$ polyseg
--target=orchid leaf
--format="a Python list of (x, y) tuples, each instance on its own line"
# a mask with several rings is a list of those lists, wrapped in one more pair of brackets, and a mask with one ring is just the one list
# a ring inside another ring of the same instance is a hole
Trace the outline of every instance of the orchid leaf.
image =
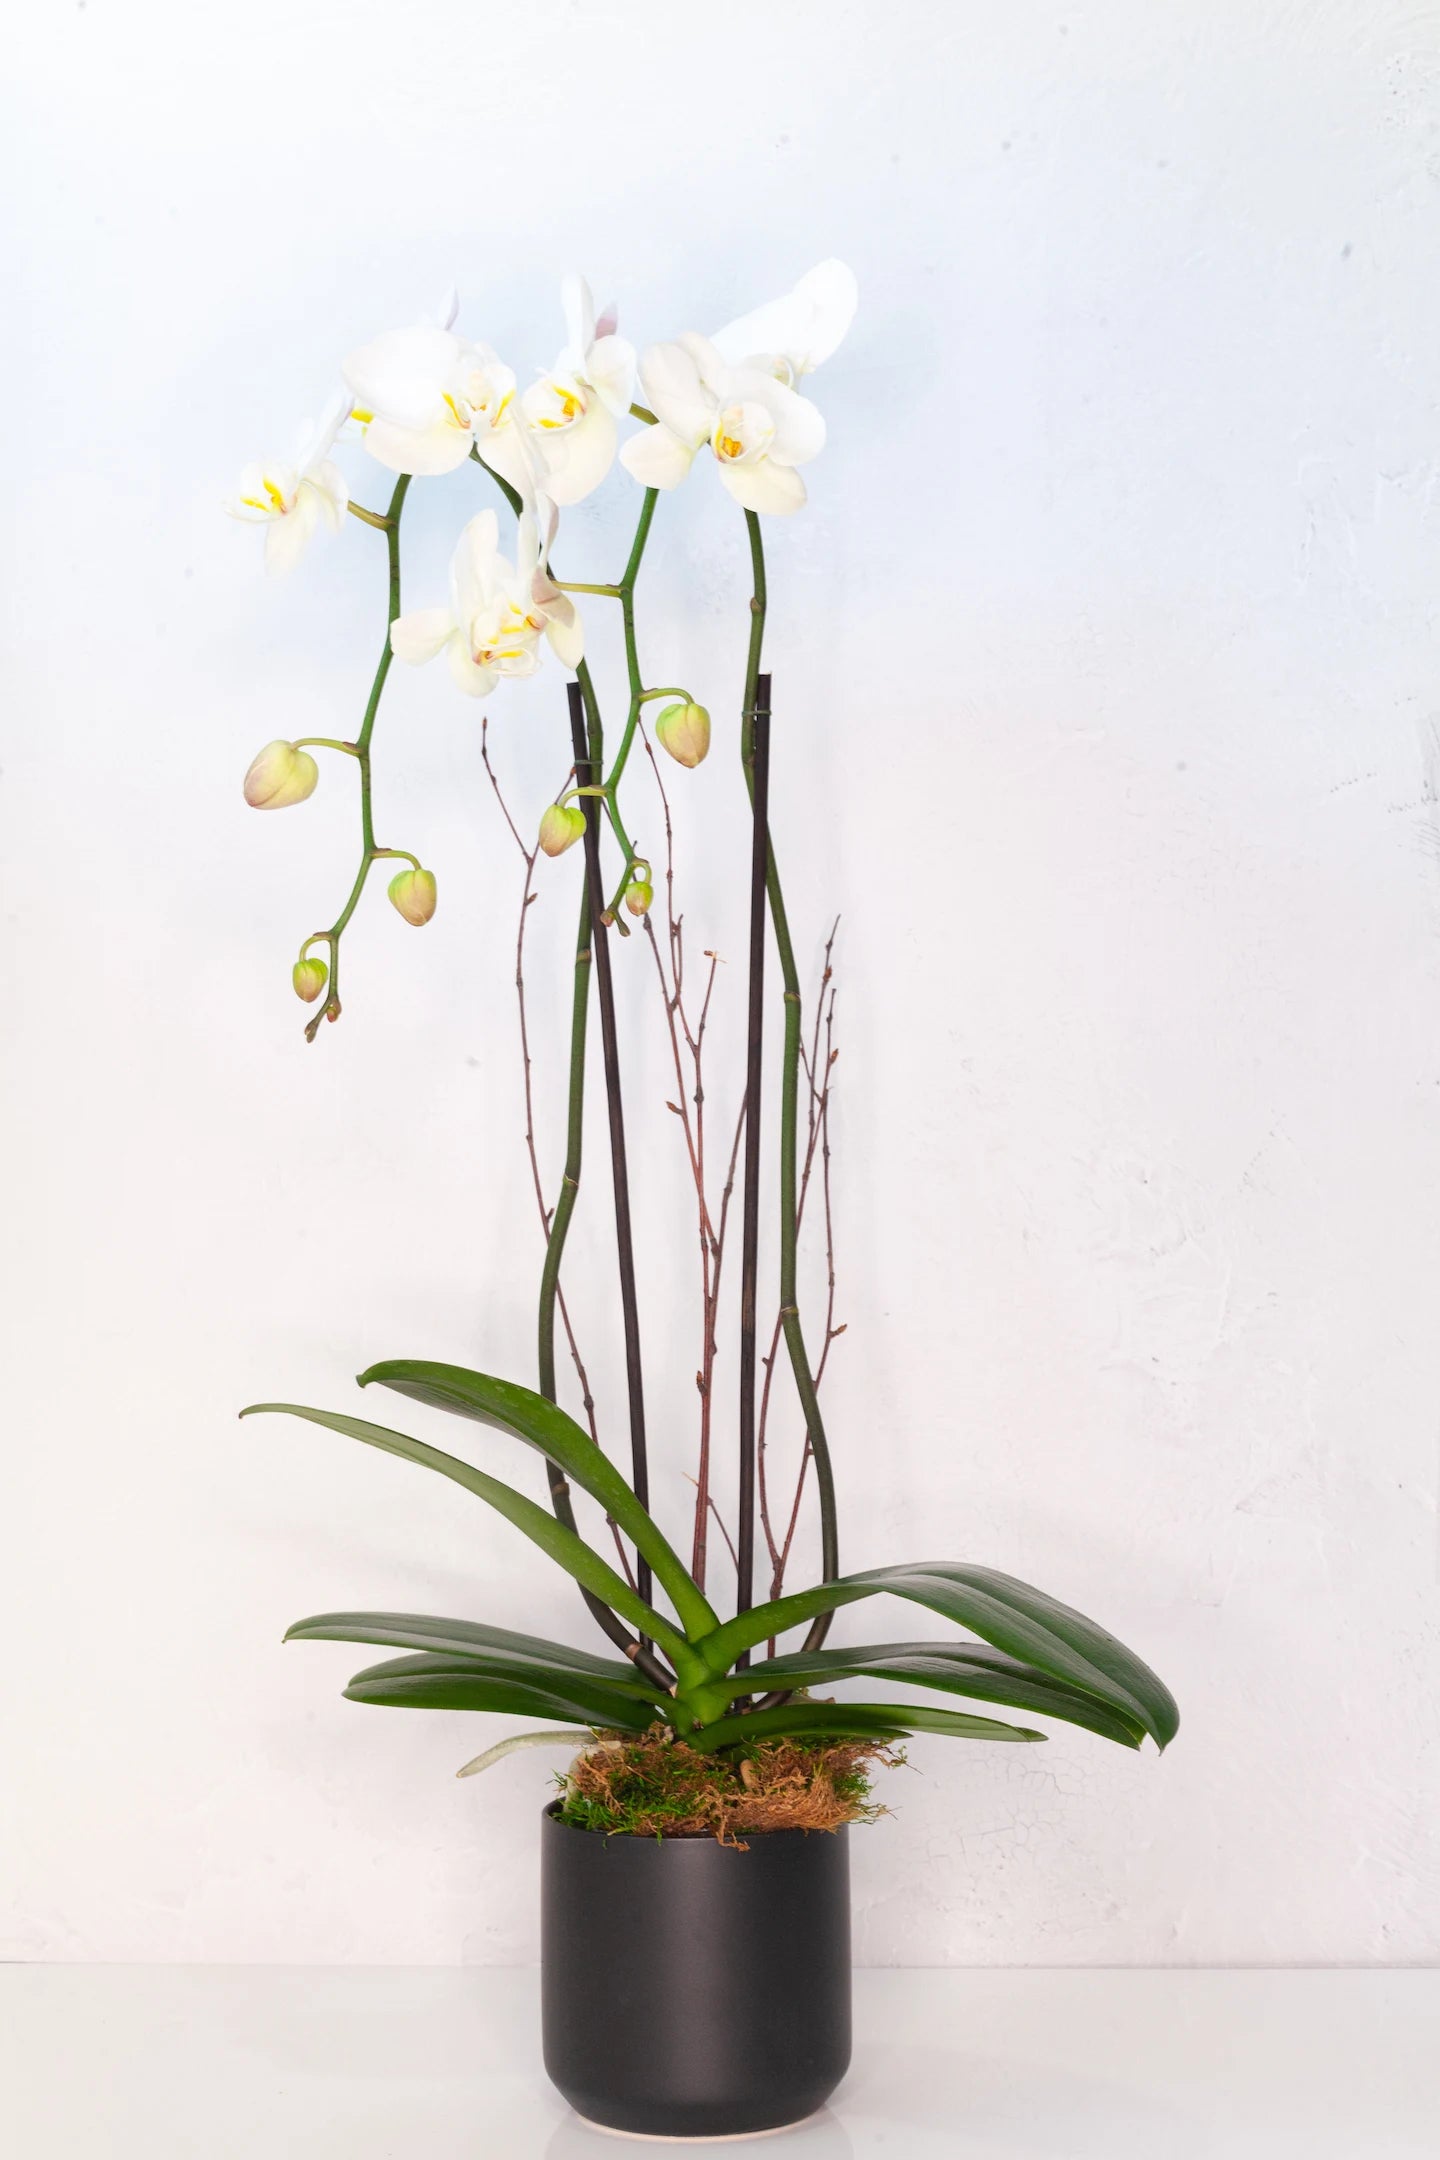
[(346, 1699), (374, 1705), (461, 1711), (497, 1711), (534, 1716), (569, 1725), (577, 1723), (640, 1732), (654, 1721), (654, 1708), (595, 1684), (590, 1686), (558, 1672), (529, 1681), (486, 1673), (474, 1662), (430, 1655), (391, 1660), (356, 1674), (344, 1691)]
[(650, 1565), (671, 1600), (688, 1636), (708, 1634), (719, 1620), (680, 1559), (616, 1466), (566, 1411), (528, 1388), (462, 1367), (419, 1360), (390, 1360), (374, 1365), (358, 1376), (361, 1387), (378, 1383), (429, 1406), (499, 1429), (541, 1452), (601, 1504)]
[(836, 1702), (798, 1702), (745, 1714), (729, 1715), (685, 1736), (688, 1746), (701, 1753), (738, 1743), (800, 1735), (812, 1737), (899, 1739), (920, 1731), (999, 1742), (1037, 1742), (1045, 1740), (1044, 1733), (981, 1717), (919, 1705)]
[(742, 1650), (827, 1611), (879, 1594), (893, 1594), (939, 1612), (1006, 1654), (1097, 1699), (1128, 1718), (1136, 1719), (1163, 1749), (1175, 1735), (1179, 1720), (1174, 1699), (1157, 1676), (1129, 1649), (1088, 1618), (1020, 1580), (987, 1568), (952, 1562), (934, 1562), (875, 1569), (751, 1608), (694, 1646), (715, 1677), (727, 1673)]
[(604, 1685), (649, 1701), (666, 1700), (666, 1692), (645, 1680), (630, 1662), (606, 1658), (544, 1639), (469, 1621), (400, 1613), (339, 1612), (314, 1616), (294, 1623), (286, 1632), (285, 1640), (326, 1640), (383, 1645), (409, 1650), (475, 1658), (513, 1670), (516, 1679), (525, 1679), (527, 1669), (563, 1674)]
[(650, 1637), (673, 1657), (685, 1658), (688, 1652), (687, 1641), (587, 1544), (544, 1509), (514, 1489), (459, 1460), (406, 1435), (341, 1414), (293, 1404), (265, 1403), (249, 1406), (241, 1417), (271, 1412), (295, 1416), (436, 1471), (486, 1501), (575, 1578)]
[(1135, 1749), (1140, 1746), (1146, 1730), (1138, 1718), (1126, 1715), (1077, 1688), (1070, 1687), (983, 1644), (913, 1642), (795, 1653), (759, 1662), (729, 1682), (737, 1694), (812, 1686), (849, 1678), (880, 1679), (926, 1687), (1058, 1718)]

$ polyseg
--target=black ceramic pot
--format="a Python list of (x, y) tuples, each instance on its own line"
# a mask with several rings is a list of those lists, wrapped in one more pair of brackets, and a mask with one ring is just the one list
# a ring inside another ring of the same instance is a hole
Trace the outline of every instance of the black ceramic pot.
[(709, 1837), (656, 1839), (605, 1835), (564, 1825), (551, 1806), (542, 1819), (542, 1987), (544, 2066), (563, 2096), (582, 2117), (610, 2129), (653, 2136), (708, 2137), (761, 2132), (801, 2120), (822, 2106), (848, 2067), (851, 2039), (848, 1831), (751, 1833), (742, 1852)]

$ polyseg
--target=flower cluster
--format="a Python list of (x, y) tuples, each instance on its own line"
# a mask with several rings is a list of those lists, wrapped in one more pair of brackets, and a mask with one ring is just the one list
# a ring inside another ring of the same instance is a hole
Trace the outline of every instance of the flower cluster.
[[(829, 260), (809, 272), (791, 292), (707, 337), (689, 331), (638, 354), (620, 333), (614, 307), (597, 312), (589, 285), (577, 274), (561, 281), (564, 346), (525, 388), (489, 343), (459, 334), (453, 290), (430, 319), (377, 336), (344, 357), (339, 385), (318, 422), (304, 425), (291, 459), (248, 465), (228, 506), (232, 516), (264, 526), (266, 570), (288, 572), (321, 524), (338, 533), (348, 513), (387, 535), (393, 597), (399, 585), (398, 522), (411, 479), (445, 474), (472, 460), (490, 472), (516, 518), (513, 553), (506, 553), (495, 508), (471, 516), (456, 540), (446, 600), (401, 613), (392, 597), (388, 647), (356, 742), (317, 737), (269, 743), (250, 764), (243, 792), (252, 808), (283, 808), (308, 799), (320, 777), (310, 747), (326, 747), (355, 757), (361, 768), (364, 842), (360, 876), (336, 925), (307, 939), (293, 970), (294, 990), (308, 1004), (330, 993), (320, 1018), (338, 1016), (338, 942), (375, 860), (402, 852), (375, 846), (370, 815), (370, 733), (391, 655), (415, 666), (445, 654), (451, 682), (471, 698), (538, 671), (545, 648), (570, 672), (584, 668), (584, 633), (573, 590), (621, 596), (620, 586), (562, 586), (550, 567), (560, 511), (589, 497), (618, 462), (646, 491), (636, 560), (658, 491), (676, 488), (708, 447), (723, 487), (748, 514), (788, 515), (807, 500), (801, 469), (824, 447), (825, 421), (800, 385), (841, 343), (856, 309), (856, 280), (844, 264)], [(694, 768), (710, 748), (710, 715), (683, 690), (656, 722), (656, 740), (677, 763)], [(335, 456), (338, 446), (359, 442), (374, 462), (399, 477), (387, 514), (354, 502)], [(422, 925), (435, 911), (434, 875), (409, 856), (414, 868), (391, 881), (390, 898), (406, 921)], [(585, 813), (566, 796), (544, 814), (537, 846), (558, 855), (585, 831)], [(643, 861), (630, 850), (620, 894), (631, 912), (643, 914), (651, 895)], [(632, 697), (632, 731), (645, 698), (670, 693), (641, 691)], [(599, 788), (612, 823), (621, 831), (611, 791)], [(641, 427), (621, 442), (621, 423), (633, 418)], [(310, 954), (314, 943), (328, 947), (328, 965)], [(637, 375), (646, 403), (634, 403)]]

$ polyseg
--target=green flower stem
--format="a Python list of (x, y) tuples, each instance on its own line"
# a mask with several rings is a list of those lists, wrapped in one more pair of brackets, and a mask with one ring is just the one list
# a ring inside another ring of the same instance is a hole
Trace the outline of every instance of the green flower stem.
[(323, 747), (352, 756), (358, 756), (359, 752), (356, 744), (335, 739), (314, 737), (297, 739), (292, 746), (297, 749), (313, 747)]
[(390, 516), (371, 511), (359, 505), (352, 500), (347, 503), (349, 513), (368, 525), (380, 530), (389, 530), (393, 521)]
[[(555, 1337), (561, 1262), (579, 1191), (582, 1170), (585, 1068), (590, 980), (593, 971), (589, 891), (583, 888), (574, 964), (568, 1093), (566, 1158), (559, 1195), (549, 1224), (539, 1298), (537, 1354), (540, 1393), (552, 1402), (557, 1401)], [(650, 1648), (641, 1642), (596, 1593), (582, 1586), (584, 1601), (603, 1633), (630, 1657), (646, 1678), (668, 1690), (672, 1678)], [(565, 1528), (575, 1530), (576, 1522), (569, 1483), (559, 1465), (546, 1459), (552, 1510)]]
[[(782, 1329), (806, 1427), (807, 1443), (814, 1461), (821, 1520), (821, 1579), (832, 1581), (839, 1573), (836, 1499), (830, 1453), (799, 1312), (797, 1288), (797, 1161), (798, 1099), (802, 1006), (799, 979), (772, 839), (767, 850), (766, 890), (784, 988), (784, 1027), (781, 1063), (780, 1223), (780, 1297)], [(764, 635), (767, 595), (762, 534), (757, 514), (746, 511), (753, 575), (751, 620), (742, 723), (742, 761), (748, 794), (754, 803), (754, 712)], [(828, 1632), (831, 1615), (825, 1612), (815, 1618), (804, 1645), (807, 1651), (818, 1648)]]
[(604, 912), (615, 921), (621, 935), (630, 934), (617, 912), (638, 861), (619, 808), (618, 789), (633, 745), (642, 705), (647, 700), (640, 668), (634, 610), (634, 590), (658, 500), (658, 490), (646, 489), (629, 558), (616, 590), (621, 604), (630, 703), (625, 725), (613, 765), (604, 781), (608, 816), (624, 857), (624, 868), (618, 885)]
[(567, 593), (580, 593), (615, 598), (621, 597), (621, 590), (618, 585), (610, 584), (563, 581), (554, 580), (559, 589)]
[(560, 1267), (579, 1188), (582, 1167), (585, 1064), (592, 957), (588, 892), (583, 891), (574, 963), (567, 1119), (567, 1148), (561, 1188), (550, 1222), (540, 1288), (538, 1326), (539, 1391), (550, 1401), (557, 1402), (555, 1336)]
[(359, 733), (354, 745), (330, 745), (348, 750), (359, 761), (362, 844), (361, 860), (349, 895), (335, 923), (306, 942), (326, 942), (329, 950), (329, 981), (326, 1001), (305, 1028), (306, 1040), (313, 1043), (322, 1020), (337, 1020), (342, 1010), (339, 989), (340, 940), (358, 905), (373, 864), (385, 852), (377, 848), (374, 836), (370, 747), (379, 706), (392, 661), (390, 629), (400, 612), (400, 573), (399, 526), (411, 476), (400, 475), (383, 520), (364, 512), (364, 521), (385, 530), (388, 562), (388, 607), (385, 639)]

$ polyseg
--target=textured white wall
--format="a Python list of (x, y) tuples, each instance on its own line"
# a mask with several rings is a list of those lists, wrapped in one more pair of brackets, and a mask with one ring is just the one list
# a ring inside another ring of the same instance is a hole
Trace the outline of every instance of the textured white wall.
[[(380, 634), (379, 542), (356, 526), (279, 586), (216, 506), (243, 457), (285, 443), (347, 346), (461, 282), (466, 322), (528, 368), (558, 345), (553, 277), (582, 265), (641, 340), (726, 320), (831, 251), (856, 264), (864, 302), (853, 340), (816, 385), (833, 432), (805, 519), (772, 529), (778, 816), (806, 965), (843, 908), (837, 1180), (845, 1335), (829, 1383), (848, 1563), (966, 1554), (1043, 1582), (1125, 1633), (1173, 1680), (1187, 1724), (1163, 1763), (1060, 1732), (1043, 1751), (917, 1743), (889, 1824), (856, 1839), (860, 1955), (875, 1962), (1425, 1961), (1440, 1945), (1436, 1538), (1440, 740), (1434, 625), (1440, 17), (1400, 2), (798, 5), (246, 5), (21, 9), (5, 138), (20, 199), (8, 340), (5, 832), (6, 1465), (0, 1953), (20, 1958), (521, 1961), (535, 1953), (535, 1756), (467, 1786), (449, 1776), (496, 1722), (374, 1714), (337, 1700), (361, 1652), (278, 1645), (292, 1616), (347, 1603), (467, 1612), (584, 1638), (584, 1619), (509, 1530), (439, 1481), (306, 1428), (232, 1420), (258, 1394), (347, 1404), (350, 1373), (380, 1354), (451, 1354), (527, 1374), (538, 1247), (523, 1171), (509, 1001), (515, 870), (479, 768), (477, 718), (435, 673), (396, 680), (379, 736), (383, 832), (437, 865), (443, 910), (418, 938), (375, 897), (353, 929), (344, 1022), (307, 1051), (285, 977), (295, 944), (348, 881), (354, 834), (343, 773), (293, 818), (250, 817), (237, 779), (261, 740), (354, 727)], [(740, 839), (730, 737), (745, 636), (743, 532), (706, 474), (662, 508), (644, 614), (656, 676), (683, 668), (724, 721), (718, 752), (682, 795), (693, 863), (700, 824)], [(658, 1499), (679, 1525), (693, 1416), (689, 1234), (643, 953), (623, 954), (656, 1432), (671, 1442)], [(563, 724), (555, 677), (490, 704), (495, 751), (527, 818), (553, 785)], [(547, 1164), (557, 1164), (556, 1067), (574, 860), (549, 874), (533, 927)], [(618, 1421), (598, 1185), (577, 1250), (576, 1296), (613, 1435)], [(433, 482), (407, 541), (412, 596), (433, 586), (477, 482)], [(635, 499), (622, 477), (565, 532), (571, 574), (613, 576)], [(723, 1036), (740, 994), (738, 895), (700, 875), (691, 919), (729, 955)], [(925, 1631), (908, 1607), (845, 1616), (842, 1639)]]

